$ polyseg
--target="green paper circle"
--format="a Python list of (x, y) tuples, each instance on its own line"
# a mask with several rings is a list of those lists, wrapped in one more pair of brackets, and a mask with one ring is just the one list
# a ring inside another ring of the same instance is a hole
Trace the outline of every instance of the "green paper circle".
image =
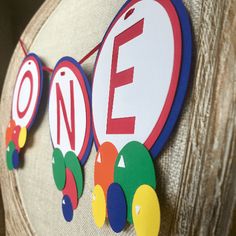
[(119, 183), (124, 191), (127, 203), (127, 220), (131, 223), (133, 223), (132, 214), (132, 203), (134, 195), (138, 187), (145, 184), (150, 186), (154, 189), (156, 189), (156, 181), (155, 170), (152, 159), (148, 151), (143, 144), (139, 143), (140, 142), (133, 141), (124, 146), (118, 155), (115, 165), (114, 178), (114, 182)]
[(83, 192), (84, 183), (83, 182), (83, 175), (80, 163), (78, 159), (78, 158), (74, 152), (70, 151), (66, 153), (65, 158), (65, 162), (66, 168), (71, 169), (69, 170), (73, 173), (77, 188), (78, 193), (78, 197), (82, 197), (81, 196)]
[(15, 149), (15, 146), (13, 141), (10, 141), (7, 148), (6, 153), (6, 161), (8, 170), (12, 170), (14, 169), (13, 162), (13, 158), (12, 160), (13, 156), (13, 153)]
[(61, 153), (60, 149), (57, 148), (53, 150), (52, 164), (53, 172), (54, 181), (57, 187), (60, 191), (64, 189), (66, 178), (66, 170), (64, 158), (62, 152)]

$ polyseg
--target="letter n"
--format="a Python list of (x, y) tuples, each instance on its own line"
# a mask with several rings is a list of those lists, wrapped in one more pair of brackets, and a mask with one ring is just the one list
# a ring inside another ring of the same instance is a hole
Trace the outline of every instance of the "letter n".
[[(69, 93), (70, 99), (70, 119), (68, 119), (68, 113), (67, 113), (64, 100), (59, 83), (56, 83), (56, 87), (57, 111), (57, 144), (61, 144), (61, 113), (63, 116), (66, 127), (67, 132), (70, 144), (72, 150), (75, 150), (75, 115), (74, 108), (75, 110), (74, 103), (74, 86), (73, 81), (70, 81), (70, 91), (66, 91), (66, 97)], [(62, 110), (62, 114), (61, 112)]]

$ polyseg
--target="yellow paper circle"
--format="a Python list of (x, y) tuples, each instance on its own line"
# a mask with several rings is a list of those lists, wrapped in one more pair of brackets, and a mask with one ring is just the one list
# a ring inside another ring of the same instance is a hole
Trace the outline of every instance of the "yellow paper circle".
[(100, 185), (96, 185), (94, 188), (92, 196), (92, 210), (95, 224), (96, 224), (98, 228), (100, 228), (104, 225), (106, 216), (106, 202), (104, 192), (101, 186)]
[(22, 127), (20, 130), (19, 134), (18, 143), (19, 148), (23, 148), (26, 142), (27, 136), (27, 128), (26, 127)]
[(156, 193), (153, 188), (147, 185), (141, 185), (136, 191), (133, 199), (132, 206), (132, 213), (133, 221), (137, 236), (156, 236), (159, 234), (160, 224), (160, 208), (158, 199)]

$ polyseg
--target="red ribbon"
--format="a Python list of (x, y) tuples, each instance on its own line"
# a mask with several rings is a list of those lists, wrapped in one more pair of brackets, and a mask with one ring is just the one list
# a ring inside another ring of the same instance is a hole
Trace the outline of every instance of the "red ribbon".
[[(101, 43), (100, 43), (96, 46), (87, 54), (77, 63), (82, 64), (89, 58), (97, 51), (98, 51), (101, 45)], [(20, 38), (19, 43), (20, 41), (20, 45), (25, 55), (26, 57), (28, 53), (24, 43)], [(54, 70), (46, 66), (43, 66), (43, 70), (48, 72), (50, 73), (54, 72), (52, 71)]]

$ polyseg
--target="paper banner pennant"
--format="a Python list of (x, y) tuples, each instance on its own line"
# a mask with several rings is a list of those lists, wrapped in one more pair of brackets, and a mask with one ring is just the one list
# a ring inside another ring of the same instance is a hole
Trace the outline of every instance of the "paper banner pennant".
[[(104, 37), (95, 63), (92, 92), (92, 108), (94, 135), (96, 145), (98, 152), (95, 163), (95, 168), (103, 163), (103, 158), (100, 151), (105, 142), (110, 142), (115, 146), (119, 154), (116, 159), (114, 170), (114, 183), (110, 183), (107, 198), (108, 217), (112, 228), (115, 232), (120, 232), (124, 227), (126, 221), (123, 216), (127, 213), (127, 221), (134, 224), (137, 235), (158, 235), (160, 227), (160, 209), (156, 191), (156, 182), (155, 169), (151, 157), (156, 158), (162, 150), (172, 131), (182, 108), (188, 85), (192, 60), (192, 35), (190, 19), (182, 2), (178, 0), (167, 1), (163, 0), (128, 0), (124, 5), (113, 20)], [(123, 209), (118, 209), (117, 202), (122, 205)], [(100, 186), (103, 193), (107, 192)], [(110, 164), (110, 170), (114, 165)]]
[[(141, 142), (151, 151), (153, 158), (156, 158), (160, 151), (163, 147), (163, 143), (167, 141), (179, 114), (181, 109), (189, 78), (189, 71), (191, 63), (191, 37), (190, 22), (184, 13), (186, 11), (181, 1), (176, 1), (154, 0), (129, 0), (122, 8), (112, 22), (105, 35), (103, 40), (96, 60), (93, 79), (92, 98), (94, 133), (97, 148), (105, 141), (109, 141), (113, 143), (119, 151), (127, 143), (134, 140)], [(183, 71), (182, 62), (188, 60), (187, 65)], [(184, 24), (183, 19), (187, 21)], [(187, 33), (190, 35), (186, 38)], [(186, 43), (188, 39), (190, 42)], [(162, 140), (158, 141), (160, 137)]]
[(63, 199), (65, 204), (62, 203), (62, 209), (63, 215), (66, 221), (71, 221), (73, 217), (73, 210), (78, 206), (78, 200), (82, 194), (84, 186), (82, 168), (89, 156), (92, 144), (91, 119), (91, 90), (87, 79), (80, 64), (70, 57), (63, 57), (57, 64), (53, 72), (50, 84), (49, 111), (49, 122), (51, 139), (54, 149), (52, 161), (54, 181), (58, 189), (63, 192)]
[(9, 122), (6, 132), (6, 136), (5, 141), (7, 149), (6, 152), (7, 166), (9, 170), (18, 169), (20, 162), (20, 151), (25, 145), (27, 139), (27, 135), (35, 120), (38, 111), (41, 98), (43, 83), (43, 75), (42, 64), (40, 60), (36, 54), (31, 53), (25, 57), (21, 65), (17, 76), (13, 95), (12, 106), (11, 119)]
[(90, 105), (91, 93), (90, 86), (81, 66), (73, 59), (69, 57), (63, 57), (57, 64), (53, 72), (50, 84), (49, 113), (49, 122), (51, 138), (54, 148), (59, 148), (64, 156), (68, 151), (72, 151), (77, 155), (81, 165), (84, 165), (90, 153), (92, 143), (91, 122), (91, 109)]

